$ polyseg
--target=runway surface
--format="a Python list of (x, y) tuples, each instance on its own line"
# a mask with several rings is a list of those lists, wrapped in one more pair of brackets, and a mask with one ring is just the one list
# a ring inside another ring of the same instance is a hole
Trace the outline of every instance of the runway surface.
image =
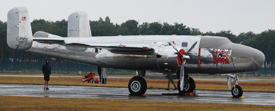
[(43, 90), (43, 85), (35, 85), (13, 84), (0, 84), (0, 95), (16, 96), (39, 97), (47, 97), (70, 98), (88, 98), (111, 99), (129, 100), (150, 101), (161, 101), (184, 102), (190, 102), (213, 103), (218, 103), (241, 104), (265, 105), (275, 105), (275, 93), (255, 92), (244, 92), (245, 98), (241, 99), (237, 98), (230, 98), (232, 92), (228, 91), (204, 91), (198, 90), (198, 96), (184, 96), (174, 95), (178, 92), (175, 90), (153, 89), (148, 89), (145, 97), (139, 96), (135, 96), (129, 95), (128, 88), (123, 88), (103, 87), (81, 86), (73, 86), (51, 85), (48, 91)]
[[(227, 81), (227, 78), (226, 77), (222, 78), (196, 78), (196, 77), (192, 79), (197, 80), (215, 81)], [(238, 82), (239, 81), (275, 81), (275, 79), (251, 79), (243, 78), (239, 78)], [(0, 75), (0, 76), (13, 77), (45, 77), (42, 75)], [(152, 76), (148, 75), (148, 77), (146, 74), (145, 78), (154, 79), (168, 79), (165, 76), (161, 75), (156, 75)], [(133, 77), (127, 76), (108, 76), (108, 78), (129, 78), (129, 79)], [(78, 76), (80, 75), (76, 76), (63, 76), (65, 75), (59, 76), (55, 75), (50, 77), (81, 77), (85, 75)], [(100, 77), (96, 76), (94, 77), (98, 78)]]

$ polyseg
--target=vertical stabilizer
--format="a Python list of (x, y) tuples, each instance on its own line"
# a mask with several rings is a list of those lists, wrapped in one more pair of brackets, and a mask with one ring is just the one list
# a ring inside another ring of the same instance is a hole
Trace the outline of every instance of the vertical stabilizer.
[(23, 7), (17, 7), (12, 9), (8, 12), (7, 29), (7, 43), (10, 48), (18, 50), (25, 50), (29, 49), (32, 45), (32, 32), (30, 23), (30, 19), (29, 17), (27, 8)]
[(90, 26), (87, 13), (86, 13), (82, 11), (78, 11), (80, 12), (75, 12), (71, 14), (68, 18), (68, 27), (67, 36), (70, 37), (91, 37), (91, 33)]

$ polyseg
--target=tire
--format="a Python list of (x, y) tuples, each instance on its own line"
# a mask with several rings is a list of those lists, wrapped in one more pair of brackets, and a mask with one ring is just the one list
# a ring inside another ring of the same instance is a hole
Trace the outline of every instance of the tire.
[(236, 86), (232, 88), (231, 92), (234, 98), (238, 98), (242, 96), (243, 94), (243, 90), (241, 86), (237, 85)]
[(139, 76), (136, 76), (132, 78), (129, 82), (128, 87), (128, 91), (129, 89), (130, 94), (135, 95), (142, 95), (146, 92), (147, 88), (147, 84), (144, 78)]
[[(189, 77), (188, 81), (186, 78), (185, 80), (184, 91), (187, 92), (193, 92), (195, 90), (196, 86), (195, 81), (194, 82), (193, 78)], [(180, 81), (178, 81), (178, 91), (181, 92), (183, 91), (180, 91)]]

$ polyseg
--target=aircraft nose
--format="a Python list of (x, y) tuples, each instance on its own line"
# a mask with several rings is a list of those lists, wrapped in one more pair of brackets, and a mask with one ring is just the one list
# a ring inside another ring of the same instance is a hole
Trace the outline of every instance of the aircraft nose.
[[(265, 55), (259, 50), (248, 46), (237, 44), (235, 48), (236, 51), (235, 52), (233, 48), (233, 50), (234, 54), (232, 55), (240, 59), (244, 60), (243, 62), (247, 64), (243, 66), (242, 66), (238, 67), (238, 66), (236, 67), (241, 69), (240, 70), (244, 69), (245, 71), (249, 70), (250, 71), (255, 71), (260, 69), (264, 63), (265, 61)], [(236, 65), (240, 65), (241, 64), (236, 64)], [(241, 61), (240, 63), (242, 63)], [(242, 68), (240, 67), (244, 67)]]
[(254, 53), (253, 51), (251, 55), (253, 59), (253, 60), (257, 66), (259, 70), (261, 67), (262, 69), (262, 65), (264, 64), (265, 59), (265, 55), (260, 51), (256, 49), (255, 49)]

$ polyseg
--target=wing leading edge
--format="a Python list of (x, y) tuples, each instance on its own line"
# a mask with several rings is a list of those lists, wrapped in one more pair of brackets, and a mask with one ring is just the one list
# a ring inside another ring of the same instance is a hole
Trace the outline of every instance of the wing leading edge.
[(106, 49), (112, 52), (112, 53), (129, 54), (142, 54), (142, 55), (146, 54), (146, 55), (154, 53), (154, 48), (147, 44), (139, 43), (66, 43), (66, 45), (84, 46), (95, 48), (101, 48)]
[(142, 43), (86, 43), (70, 42), (66, 41), (66, 38), (34, 38), (33, 41), (35, 41), (43, 43), (64, 43), (66, 45), (77, 46), (81, 46), (95, 48), (99, 48), (106, 49), (114, 53), (127, 54), (136, 54), (149, 55), (153, 54), (155, 50), (151, 45)]

